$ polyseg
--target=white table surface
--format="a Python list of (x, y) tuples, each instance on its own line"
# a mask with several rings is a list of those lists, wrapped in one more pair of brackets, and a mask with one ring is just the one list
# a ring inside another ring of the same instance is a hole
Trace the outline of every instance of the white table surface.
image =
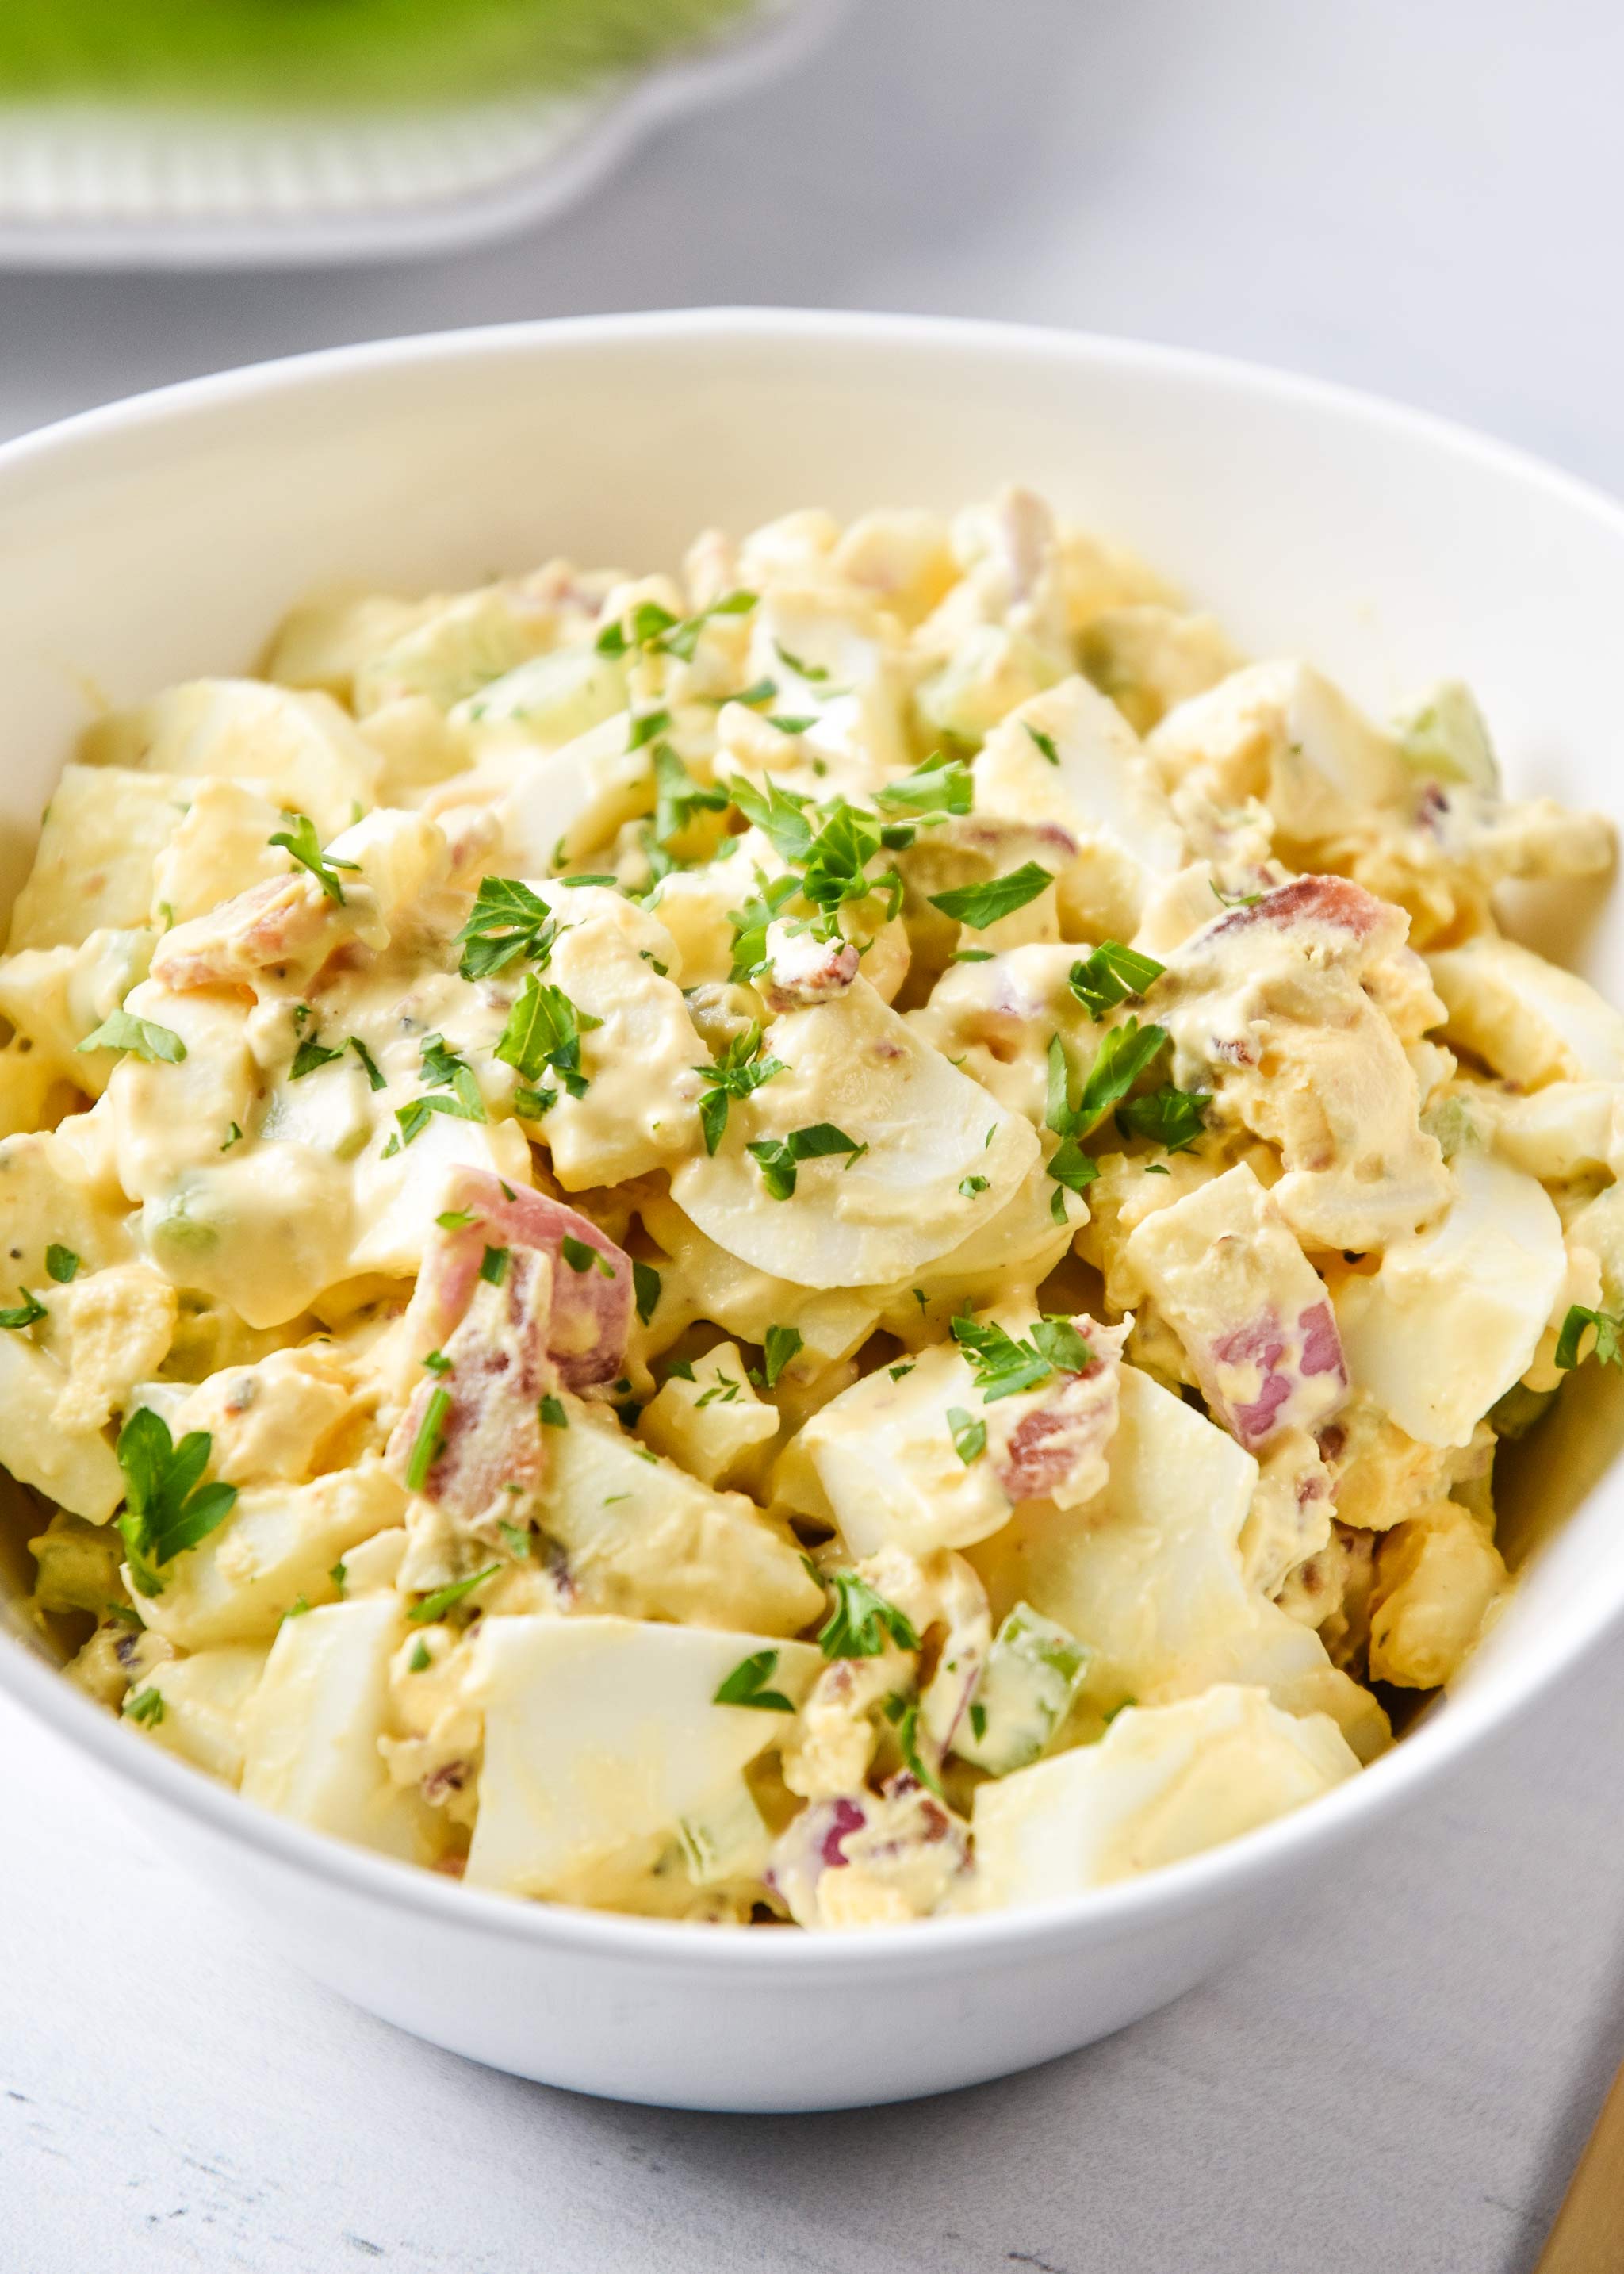
[[(289, 1975), (116, 1812), (68, 1750), (0, 1707), (0, 2265), (10, 2274), (144, 2274), (184, 2268), (351, 2274), (373, 2263), (458, 2274), (1510, 2274), (1530, 2266), (1624, 2042), (1624, 1659), (1614, 1650), (1458, 1780), (1436, 1809), (1374, 1841), (1341, 1882), (1213, 1984), (1114, 2041), (1023, 2077), (906, 2109), (791, 2120), (703, 2118), (602, 2105), (485, 2073), (395, 2033)], [(582, 212), (544, 233), (423, 267), (231, 278), (0, 278), (0, 434), (168, 379), (326, 343), (549, 312), (735, 299), (961, 312), (1114, 329), (1230, 351), (1372, 386), (1482, 425), (1624, 488), (1624, 326), (1615, 305), (1624, 18), (1599, 0), (1367, 0), (1340, 8), (1264, 0), (873, 0), (801, 76), (653, 143)]]

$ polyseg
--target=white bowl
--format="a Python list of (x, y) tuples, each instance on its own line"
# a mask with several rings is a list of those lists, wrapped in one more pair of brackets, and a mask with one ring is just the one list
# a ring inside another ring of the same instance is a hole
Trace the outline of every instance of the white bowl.
[[(1477, 686), (1517, 786), (1613, 807), (1624, 513), (1577, 484), (1487, 441), (1327, 388), (1161, 349), (973, 324), (731, 311), (569, 321), (345, 350), (183, 386), (80, 418), (0, 450), (0, 900), (16, 890), (56, 772), (94, 691), (123, 703), (187, 674), (244, 666), (282, 607), (310, 584), (350, 576), (406, 590), (470, 581), (560, 552), (637, 567), (668, 561), (704, 522), (740, 528), (801, 502), (847, 513), (883, 501), (950, 507), (1019, 476), (1182, 577), (1253, 652), (1304, 651), (1376, 708), (1445, 673)], [(1515, 1601), (1458, 1692), (1372, 1768), (1308, 1809), (1209, 1855), (1084, 1900), (985, 1918), (824, 1937), (662, 1924), (508, 1901), (309, 1834), (251, 1807), (101, 1713), (62, 1681), (16, 1617), (0, 1645), (0, 1683), (101, 1765), (121, 1800), (237, 1898), (310, 1973), (407, 2029), (504, 2069), (600, 2094), (713, 2110), (808, 2110), (898, 2098), (978, 2081), (1071, 2050), (1170, 2000), (1259, 1931), (1370, 1826), (1412, 1803), (1578, 1660), (1624, 1611), (1620, 1402), (1589, 1367), (1553, 1420), (1507, 1459), (1505, 1534), (1514, 1558), (1535, 1551)], [(1530, 897), (1522, 917), (1620, 994), (1624, 912), (1566, 887), (1555, 909)]]

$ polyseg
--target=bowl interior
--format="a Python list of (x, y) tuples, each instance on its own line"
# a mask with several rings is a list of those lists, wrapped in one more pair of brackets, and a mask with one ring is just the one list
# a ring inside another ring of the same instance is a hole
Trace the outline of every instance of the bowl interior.
[[(710, 523), (738, 530), (801, 503), (850, 514), (883, 501), (953, 508), (1017, 477), (1046, 491), (1062, 512), (1124, 539), (1182, 583), (1251, 652), (1310, 655), (1378, 713), (1440, 675), (1468, 678), (1485, 704), (1513, 787), (1621, 812), (1611, 758), (1617, 717), (1616, 626), (1624, 616), (1624, 515), (1570, 481), (1425, 420), (1242, 367), (1116, 343), (931, 322), (724, 312), (538, 326), (329, 355), (190, 387), (82, 419), (0, 452), (0, 675), (6, 735), (0, 783), (0, 906), (17, 890), (56, 772), (98, 704), (135, 701), (177, 678), (248, 668), (281, 611), (310, 587), (352, 579), (404, 592), (466, 584), (562, 553), (639, 569), (673, 563), (693, 532)], [(1624, 1396), (1588, 1367), (1556, 1417), (1505, 1463), (1503, 1533), (1525, 1583), (1463, 1686), (1476, 1717), (1508, 1711), (1624, 1608), (1624, 1529), (1615, 1457), (1624, 1437)], [(1572, 885), (1519, 896), (1512, 927), (1624, 998), (1624, 900)], [(0, 1553), (0, 1593), (21, 1590), (26, 1511), (13, 1509)], [(1462, 1697), (1413, 1741), (1467, 1709)]]

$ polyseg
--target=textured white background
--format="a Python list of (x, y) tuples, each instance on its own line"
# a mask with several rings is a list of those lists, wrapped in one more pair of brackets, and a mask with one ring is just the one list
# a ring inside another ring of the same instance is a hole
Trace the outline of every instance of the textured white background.
[[(66, 1751), (8, 1708), (0, 1711), (0, 2270), (13, 2274), (243, 2268), (261, 2274), (357, 2274), (372, 2263), (464, 2274), (1474, 2274), (1529, 2269), (1624, 2040), (1624, 1665), (1615, 1651), (1461, 1779), (1435, 1811), (1372, 1843), (1340, 1884), (1212, 1986), (1114, 2041), (1022, 2078), (899, 2111), (758, 2122), (614, 2108), (496, 2076), (410, 2042), (288, 1975), (127, 1825)], [(1474, 421), (1624, 488), (1624, 328), (1617, 311), (1624, 18), (1607, 0), (871, 0), (801, 76), (654, 144), (581, 213), (543, 234), (425, 267), (243, 279), (0, 279), (0, 434), (164, 380), (314, 345), (506, 318), (638, 305), (758, 300), (998, 315), (1121, 331), (1228, 350), (1367, 385)]]

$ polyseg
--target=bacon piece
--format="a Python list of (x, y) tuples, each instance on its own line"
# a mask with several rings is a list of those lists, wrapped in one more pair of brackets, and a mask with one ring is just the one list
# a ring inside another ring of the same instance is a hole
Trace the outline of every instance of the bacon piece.
[(865, 1789), (808, 1803), (776, 1842), (763, 1880), (801, 1924), (809, 1926), (852, 1925), (929, 1915), (968, 1866), (968, 1826), (906, 1769), (891, 1777), (879, 1794)]
[[(1285, 1426), (1312, 1427), (1342, 1404), (1348, 1384), (1348, 1374), (1335, 1321), (1327, 1300), (1301, 1310), (1293, 1324), (1285, 1325), (1272, 1306), (1215, 1339), (1211, 1345), (1211, 1365), (1199, 1365), (1205, 1389), (1237, 1441), (1254, 1452)], [(1250, 1378), (1245, 1392), (1237, 1394), (1236, 1374)]]
[(252, 986), (265, 972), (293, 968), (306, 972), (320, 967), (339, 939), (328, 918), (333, 906), (306, 876), (294, 875), (256, 884), (206, 914), (175, 927), (158, 943), (150, 974), (172, 991), (181, 992), (216, 986)]
[(558, 1375), (545, 1352), (545, 1330), (553, 1306), (553, 1268), (546, 1254), (534, 1248), (511, 1250), (501, 1283), (478, 1280), (467, 1310), (442, 1350), (447, 1371), (422, 1379), (390, 1436), (385, 1457), (391, 1472), (406, 1483), (417, 1440), (437, 1389), (448, 1394), (436, 1452), (419, 1489), (444, 1512), (472, 1528), (492, 1528), (500, 1518), (527, 1514), (545, 1475), (545, 1436), (538, 1415), (538, 1400), (557, 1386)]
[(815, 1006), (846, 990), (859, 974), (860, 953), (855, 941), (823, 940), (776, 922), (769, 926), (766, 937), (768, 970), (757, 981), (765, 1002), (775, 1013)]
[[(408, 1313), (408, 1338), (416, 1359), (444, 1347), (473, 1299), (487, 1246), (539, 1251), (551, 1260), (551, 1308), (543, 1323), (545, 1351), (566, 1388), (578, 1391), (616, 1378), (622, 1370), (633, 1307), (633, 1274), (630, 1258), (591, 1221), (563, 1203), (530, 1190), (511, 1187), (486, 1171), (460, 1165), (448, 1171), (440, 1214), (469, 1215), (466, 1226), (438, 1226), (425, 1255)], [(566, 1238), (577, 1248), (590, 1248), (600, 1261), (577, 1269), (563, 1254)]]
[(1066, 1509), (1079, 1506), (1096, 1495), (1109, 1472), (1105, 1451), (1116, 1432), (1119, 1411), (1120, 1354), (1127, 1327), (1108, 1328), (1082, 1314), (1075, 1321), (1094, 1353), (1089, 1366), (1081, 1372), (1064, 1374), (1036, 1396), (1036, 1402), (1011, 1401), (1019, 1415), (1000, 1442), (996, 1436), (989, 1449), (998, 1480), (1012, 1503), (1046, 1498)]
[(1205, 930), (1204, 943), (1257, 926), (1287, 929), (1312, 924), (1345, 932), (1362, 941), (1380, 929), (1392, 929), (1392, 914), (1375, 896), (1347, 878), (1327, 875), (1301, 876), (1265, 893), (1252, 905), (1229, 909)]

